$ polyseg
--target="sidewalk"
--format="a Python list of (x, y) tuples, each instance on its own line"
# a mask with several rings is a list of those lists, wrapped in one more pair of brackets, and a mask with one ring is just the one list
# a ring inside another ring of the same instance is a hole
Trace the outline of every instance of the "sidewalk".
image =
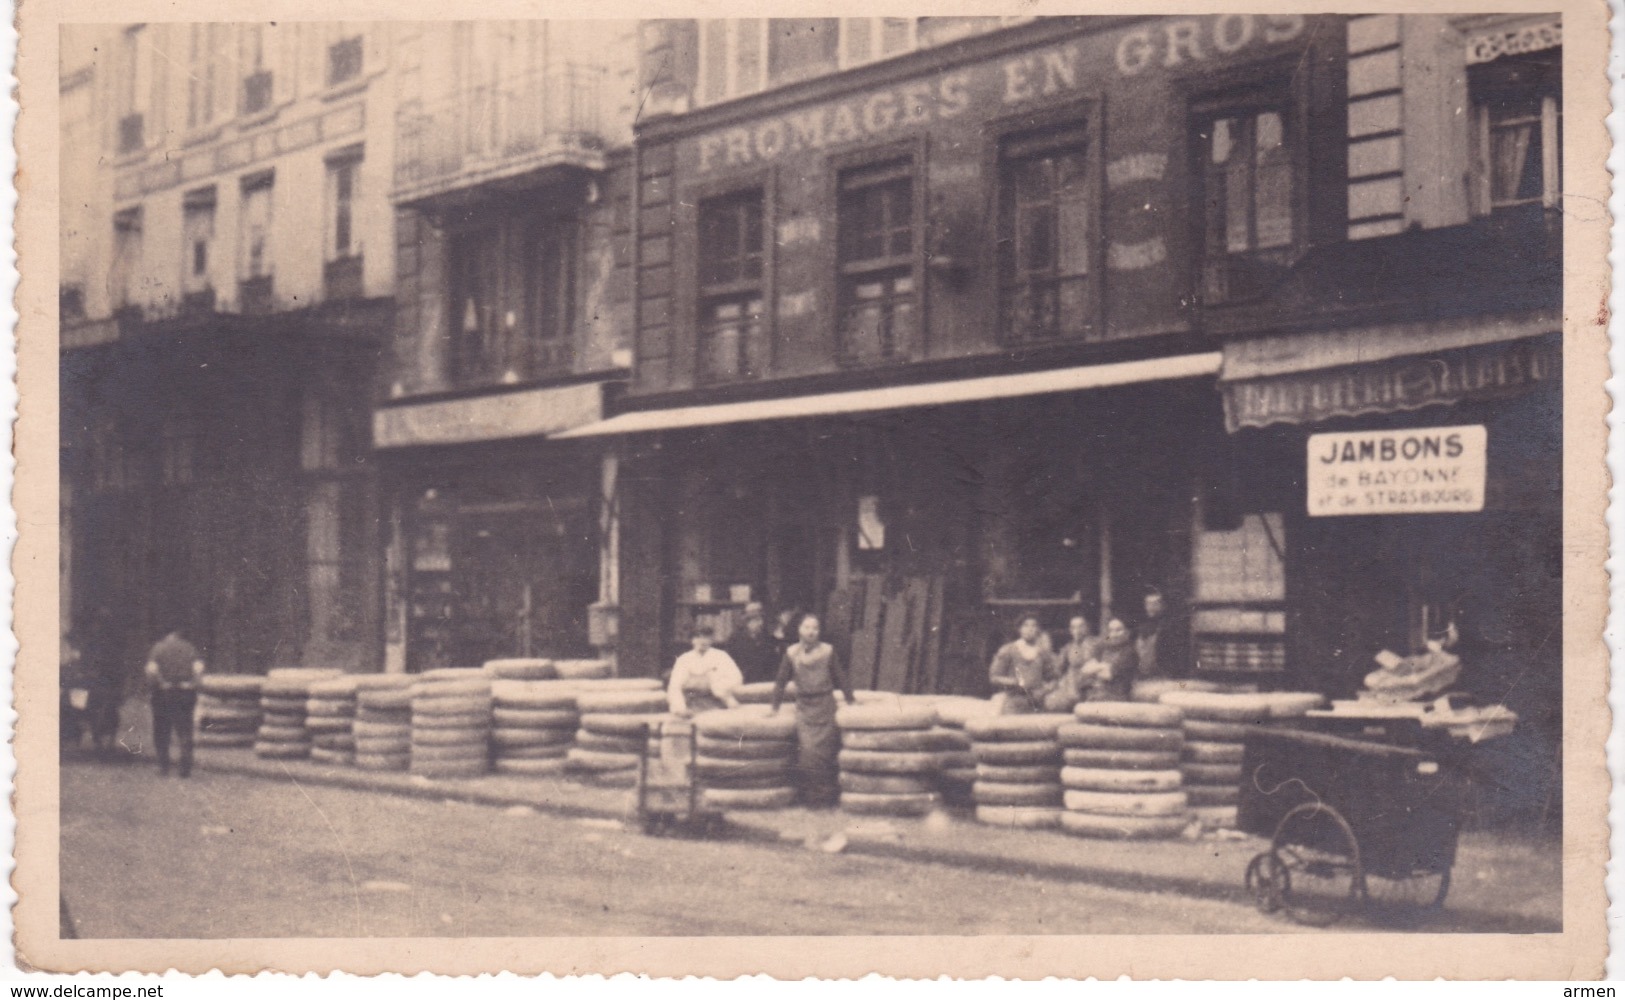
[[(838, 833), (845, 837), (844, 852), (1002, 873), (1025, 879), (1079, 881), (1117, 889), (1250, 903), (1243, 886), (1244, 867), (1265, 842), (1246, 835), (1209, 836), (1196, 840), (1117, 842), (1075, 838), (1056, 831), (1007, 830), (979, 824), (960, 814), (942, 813), (927, 819), (877, 819), (827, 811), (791, 810), (729, 813), (733, 837), (787, 849), (820, 850)], [(199, 749), (198, 770), (500, 807), (526, 807), (563, 817), (628, 822), (634, 814), (630, 790), (587, 786), (561, 778), (491, 775), (473, 779), (432, 780), (397, 772), (373, 772), (309, 762), (260, 759), (248, 750)], [(1427, 929), (1514, 933), (1545, 932), (1561, 930), (1562, 849), (1556, 837), (1538, 838), (1473, 831), (1462, 834), (1446, 911)]]

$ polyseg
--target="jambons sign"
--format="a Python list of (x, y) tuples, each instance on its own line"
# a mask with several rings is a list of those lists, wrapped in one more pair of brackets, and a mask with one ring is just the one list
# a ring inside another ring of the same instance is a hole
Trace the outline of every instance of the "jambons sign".
[(1307, 456), (1307, 500), (1309, 516), (1331, 516), (1418, 513), (1473, 512), (1483, 510), (1486, 467), (1486, 428), (1480, 425), (1403, 430), (1319, 434), (1309, 437)]
[[(975, 107), (1024, 105), (1031, 101), (1075, 95), (1095, 86), (1086, 78), (1093, 65), (1081, 42), (1072, 42), (908, 82), (838, 101), (828, 102), (701, 135), (696, 142), (698, 172), (771, 162), (787, 154), (837, 147), (953, 119)], [(1135, 76), (1157, 69), (1176, 71), (1256, 47), (1274, 45), (1300, 37), (1307, 25), (1304, 15), (1227, 15), (1173, 19), (1153, 28), (1138, 28), (1125, 33), (1115, 46), (1111, 63), (1122, 76)]]

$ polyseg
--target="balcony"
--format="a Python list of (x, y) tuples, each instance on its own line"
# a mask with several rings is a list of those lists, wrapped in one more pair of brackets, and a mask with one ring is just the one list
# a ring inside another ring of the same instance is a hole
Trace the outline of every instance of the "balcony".
[(495, 181), (541, 180), (538, 175), (558, 167), (602, 170), (604, 143), (599, 119), (605, 75), (603, 67), (568, 65), (495, 85), (467, 88), (447, 98), (404, 106), (397, 114), (397, 151), (394, 200), (401, 204), (425, 200)]

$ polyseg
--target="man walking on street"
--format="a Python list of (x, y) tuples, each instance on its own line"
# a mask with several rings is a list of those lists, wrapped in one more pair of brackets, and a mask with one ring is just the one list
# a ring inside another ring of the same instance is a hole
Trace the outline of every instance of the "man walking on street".
[(146, 677), (153, 684), (151, 695), (154, 740), (162, 775), (169, 774), (171, 734), (175, 736), (179, 744), (179, 775), (183, 778), (189, 777), (193, 761), (193, 732), (198, 680), (204, 672), (205, 666), (197, 649), (176, 631), (171, 632), (152, 647), (145, 668)]

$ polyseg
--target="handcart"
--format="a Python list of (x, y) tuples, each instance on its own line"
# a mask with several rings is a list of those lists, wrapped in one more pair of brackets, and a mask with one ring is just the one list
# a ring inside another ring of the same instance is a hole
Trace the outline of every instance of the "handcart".
[(711, 836), (724, 827), (724, 815), (704, 806), (703, 787), (698, 779), (696, 731), (692, 721), (684, 719), (665, 719), (646, 726), (636, 785), (636, 813), (643, 832), (649, 835), (684, 834), (691, 836)]
[(1282, 910), (1296, 922), (1324, 927), (1357, 910), (1380, 923), (1409, 923), (1440, 909), (1448, 892), (1467, 788), (1459, 750), (1443, 734), (1425, 733), (1413, 727), (1377, 727), (1377, 739), (1264, 726), (1246, 736), (1238, 826), (1244, 831), (1271, 839), (1270, 848), (1254, 857), (1246, 868), (1245, 883), (1262, 912)]

